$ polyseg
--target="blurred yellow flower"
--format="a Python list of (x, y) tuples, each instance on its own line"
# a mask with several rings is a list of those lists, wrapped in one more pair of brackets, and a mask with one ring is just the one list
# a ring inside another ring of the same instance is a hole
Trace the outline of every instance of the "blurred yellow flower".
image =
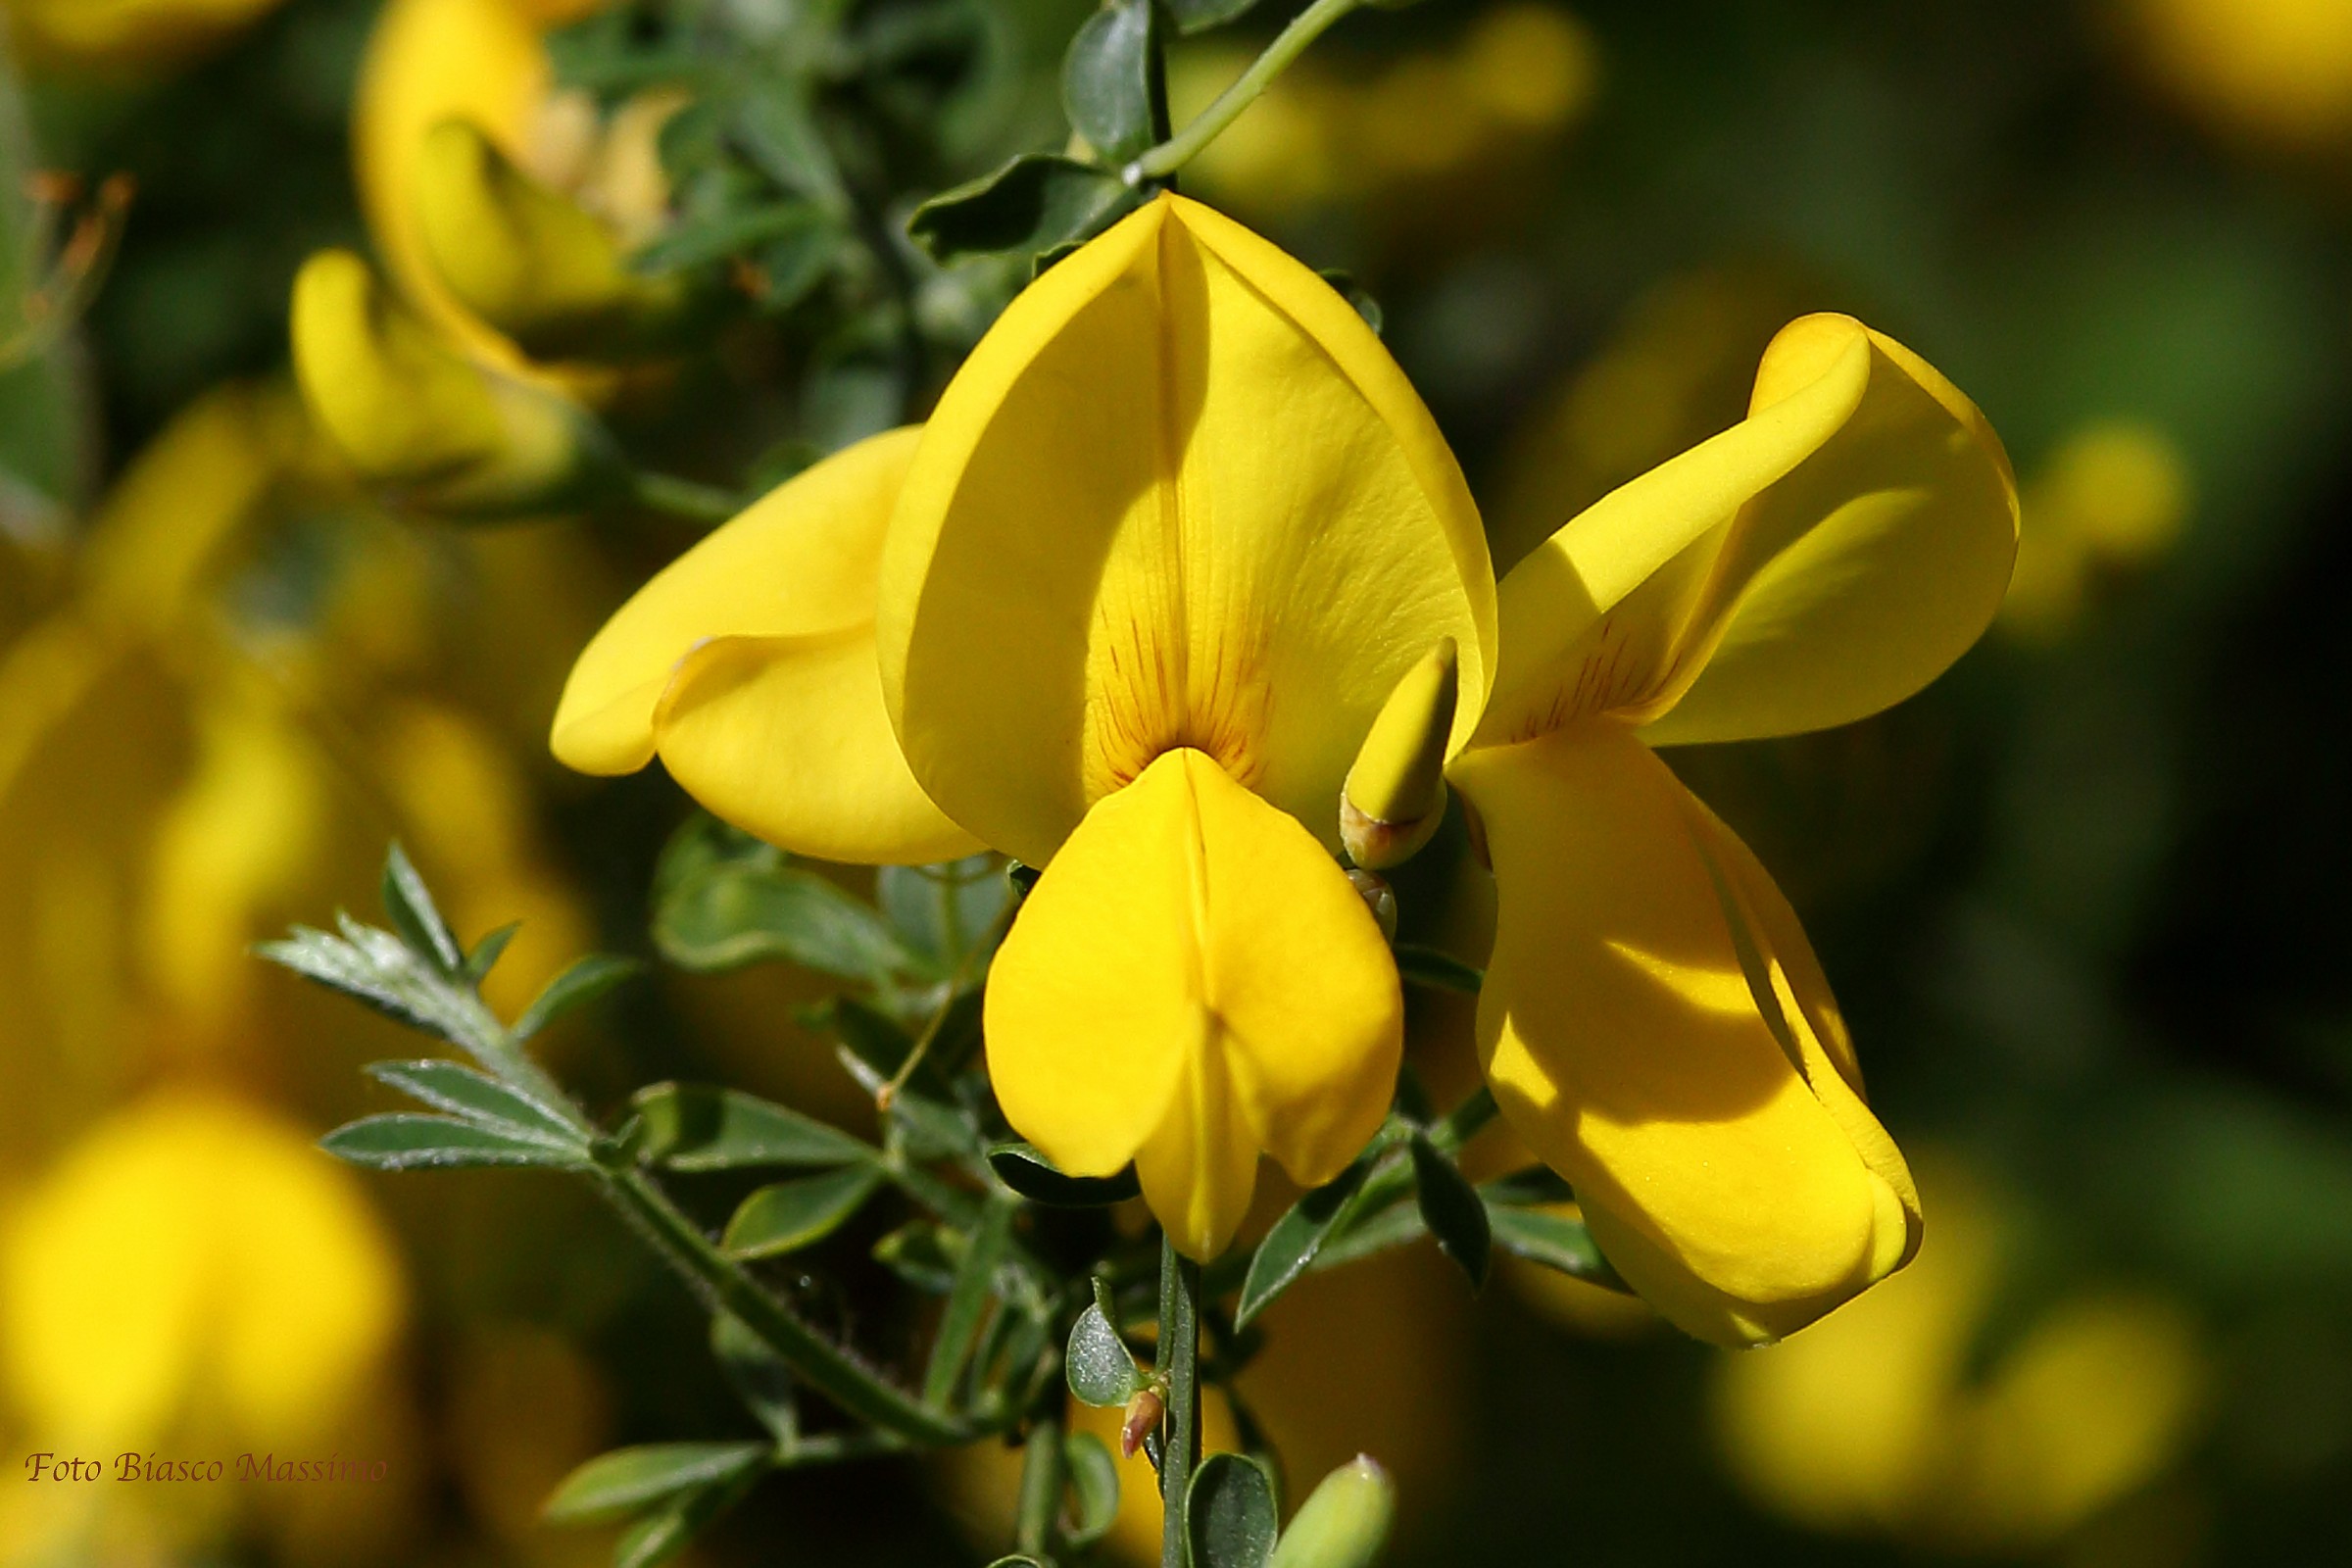
[(13, 24), (16, 40), (32, 60), (90, 65), (145, 67), (173, 59), (233, 33), (281, 4), (283, 0), (5, 0), (8, 21)]
[(2192, 1325), (2166, 1298), (2110, 1287), (2085, 1287), (2038, 1312), (1983, 1373), (1974, 1370), (1980, 1343), (2018, 1253), (2017, 1213), (1964, 1171), (1930, 1160), (1926, 1185), (1936, 1200), (1938, 1222), (1918, 1262), (1898, 1278), (1788, 1343), (1718, 1364), (1714, 1401), (1717, 1436), (1733, 1474), (1764, 1505), (1820, 1531), (1882, 1531), (1950, 1549), (2003, 1553), (2045, 1546), (2162, 1473), (2190, 1435), (2207, 1373)]
[(2086, 425), (2070, 436), (2025, 488), (2017, 566), (2001, 615), (2003, 630), (2022, 642), (2044, 644), (2060, 639), (2077, 626), (2100, 575), (2149, 564), (2173, 548), (2185, 524), (2191, 504), (2190, 476), (2177, 444), (2161, 429), (2140, 421), (2109, 420)]
[[(1187, 178), (1212, 199), (1259, 214), (1361, 199), (1375, 192), (1405, 185), (1452, 199), (1465, 183), (1508, 187), (1495, 169), (1553, 141), (1584, 113), (1595, 94), (1598, 72), (1596, 49), (1584, 24), (1558, 5), (1507, 0), (1479, 10), (1450, 50), (1413, 53), (1362, 75), (1311, 59), (1292, 68), (1188, 167)], [(1171, 55), (1170, 101), (1179, 123), (1209, 102), (1252, 58), (1240, 46), (1211, 42), (1178, 49)]]
[(2159, 85), (2227, 131), (2282, 144), (2310, 144), (2338, 140), (2352, 130), (2352, 7), (2339, 0), (2125, 0), (2121, 16), (2149, 74)]

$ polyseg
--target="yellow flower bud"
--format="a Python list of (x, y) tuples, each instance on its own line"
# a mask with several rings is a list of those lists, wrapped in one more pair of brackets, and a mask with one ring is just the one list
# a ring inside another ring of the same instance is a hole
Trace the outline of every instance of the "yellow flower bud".
[(616, 237), (588, 210), (524, 173), (472, 122), (455, 119), (440, 122), (425, 138), (415, 187), (416, 215), (424, 250), (452, 296), (536, 359), (625, 357), (657, 345), (688, 301), (678, 279), (640, 277), (629, 270)]
[(1331, 1472), (1298, 1511), (1269, 1560), (1269, 1568), (1366, 1568), (1378, 1560), (1391, 1533), (1395, 1515), (1395, 1489), (1386, 1471), (1368, 1455), (1362, 1455)]
[(1351, 858), (1361, 867), (1376, 870), (1398, 864), (1419, 851), (1435, 832), (1443, 816), (1446, 798), (1444, 769), (1458, 695), (1458, 657), (1453, 639), (1444, 639), (1398, 682), (1371, 727), (1345, 783), (1341, 803), (1342, 837)]
[(608, 435), (585, 412), (550, 387), (513, 379), (466, 360), (382, 288), (365, 262), (346, 250), (313, 256), (295, 281), (291, 332), (297, 375), (310, 413), (362, 477), (425, 510), (454, 515), (499, 516), (591, 505), (626, 490), (625, 465)]

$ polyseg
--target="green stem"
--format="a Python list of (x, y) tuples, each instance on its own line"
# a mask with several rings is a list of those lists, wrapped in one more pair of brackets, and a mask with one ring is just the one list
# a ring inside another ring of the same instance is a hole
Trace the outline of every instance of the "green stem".
[(606, 1170), (604, 1189), (611, 1201), (671, 1261), (709, 1307), (732, 1314), (782, 1358), (805, 1382), (852, 1415), (908, 1442), (933, 1446), (960, 1444), (982, 1434), (986, 1424), (930, 1407), (817, 1333), (715, 1248), (704, 1234), (641, 1170)]
[(729, 491), (674, 476), (640, 470), (633, 477), (633, 499), (649, 510), (687, 520), (714, 524), (727, 521), (743, 510), (743, 500)]
[(1490, 1087), (1482, 1086), (1446, 1116), (1430, 1127), (1428, 1136), (1433, 1144), (1446, 1153), (1457, 1153), (1480, 1132), (1498, 1115), (1498, 1106)]
[(1121, 172), (1129, 186), (1165, 178), (1179, 170), (1224, 130), (1322, 33), (1362, 4), (1365, 0), (1316, 0), (1283, 30), (1240, 77), (1179, 132), (1148, 150)]
[(1198, 1413), (1198, 1317), (1201, 1266), (1180, 1254), (1163, 1233), (1162, 1242), (1157, 1379), (1165, 1389), (1165, 1440), (1160, 1474), (1163, 1508), (1161, 1568), (1187, 1568), (1185, 1503), (1191, 1478), (1201, 1452)]
[(1063, 1424), (1059, 1410), (1038, 1419), (1032, 1426), (1024, 1445), (1024, 1459), (1016, 1521), (1015, 1551), (1044, 1558), (1055, 1546), (1056, 1525), (1066, 1481)]

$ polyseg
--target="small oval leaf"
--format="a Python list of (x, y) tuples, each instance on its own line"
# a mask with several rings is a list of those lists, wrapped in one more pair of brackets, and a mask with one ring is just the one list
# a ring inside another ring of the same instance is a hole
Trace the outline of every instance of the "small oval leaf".
[(1022, 154), (990, 173), (931, 199), (916, 210), (906, 223), (910, 235), (934, 260), (946, 265), (970, 257), (1003, 253), (1031, 256), (1091, 235), (1138, 203), (1141, 196), (1114, 173), (1058, 154)]
[(1107, 1444), (1090, 1432), (1070, 1433), (1064, 1446), (1073, 1524), (1065, 1539), (1072, 1552), (1081, 1552), (1104, 1539), (1117, 1518), (1120, 1490), (1117, 1464)]
[(1098, 1306), (1089, 1305), (1074, 1324), (1065, 1349), (1065, 1371), (1071, 1394), (1083, 1403), (1097, 1407), (1123, 1406), (1149, 1382), (1114, 1327)]
[(1143, 153), (1153, 143), (1152, 65), (1155, 11), (1152, 0), (1111, 0), (1079, 26), (1064, 58), (1061, 85), (1064, 109), (1072, 128), (1109, 163), (1122, 165)]
[(1279, 1525), (1272, 1478), (1260, 1461), (1243, 1455), (1221, 1452), (1206, 1456), (1193, 1476), (1186, 1495), (1185, 1524), (1194, 1568), (1263, 1568), (1274, 1552)]

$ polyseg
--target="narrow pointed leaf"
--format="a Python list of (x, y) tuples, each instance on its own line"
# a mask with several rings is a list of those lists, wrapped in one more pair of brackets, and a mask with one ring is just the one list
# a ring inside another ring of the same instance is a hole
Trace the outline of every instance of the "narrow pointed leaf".
[(482, 937), (466, 956), (462, 977), (470, 984), (478, 985), (491, 971), (520, 927), (521, 921), (514, 921), (496, 928)]
[(1244, 1282), (1235, 1319), (1237, 1329), (1246, 1327), (1307, 1268), (1372, 1169), (1370, 1156), (1360, 1158), (1335, 1181), (1304, 1196), (1273, 1225), (1253, 1254)]
[(1056, 1170), (1042, 1152), (1025, 1143), (1005, 1143), (991, 1148), (987, 1156), (991, 1169), (1010, 1190), (1034, 1202), (1054, 1207), (1100, 1207), (1125, 1201), (1140, 1195), (1140, 1183), (1132, 1166), (1111, 1177), (1073, 1177)]
[(443, 975), (457, 975), (464, 969), (465, 956), (437, 908), (426, 886), (398, 842), (390, 845), (380, 882), (381, 901), (394, 928), (415, 952), (431, 962)]
[(446, 1116), (397, 1113), (368, 1117), (339, 1127), (320, 1140), (321, 1149), (352, 1163), (380, 1170), (488, 1166), (538, 1166), (578, 1169), (587, 1164), (584, 1152), (541, 1139), (494, 1131), (478, 1123)]
[(1065, 1350), (1065, 1371), (1071, 1394), (1083, 1403), (1097, 1407), (1124, 1406), (1149, 1381), (1101, 1306), (1090, 1305), (1074, 1324)]
[(288, 939), (257, 945), (259, 956), (360, 1002), (402, 1024), (455, 1044), (466, 1045), (474, 1024), (461, 999), (425, 966), (427, 961), (392, 934), (348, 921), (342, 936), (297, 925)]
[(1185, 1526), (1193, 1568), (1263, 1568), (1274, 1552), (1278, 1530), (1277, 1504), (1271, 1476), (1260, 1461), (1239, 1454), (1220, 1452), (1206, 1456), (1193, 1476), (1185, 1501)]
[(922, 1391), (926, 1402), (941, 1408), (950, 1402), (973, 1348), (973, 1339), (992, 1292), (999, 1263), (1004, 1254), (1015, 1207), (1009, 1200), (995, 1200), (986, 1206), (958, 1266), (937, 1333)]
[(596, 1000), (638, 972), (642, 966), (635, 959), (610, 955), (590, 955), (573, 962), (547, 985), (511, 1028), (517, 1042), (531, 1038), (564, 1015)]
[(759, 1167), (828, 1167), (871, 1161), (880, 1152), (857, 1138), (800, 1112), (741, 1092), (703, 1085), (664, 1083), (640, 1091), (633, 1103), (644, 1124), (642, 1158), (666, 1168), (691, 1172)]
[(758, 1465), (767, 1453), (764, 1444), (712, 1442), (647, 1445), (615, 1449), (590, 1459), (571, 1472), (543, 1505), (542, 1516), (552, 1523), (592, 1524), (615, 1521), (687, 1492), (731, 1479)]
[(585, 1152), (584, 1135), (555, 1108), (480, 1071), (451, 1060), (428, 1059), (413, 1061), (378, 1061), (364, 1069), (372, 1077), (435, 1108), (493, 1130), (549, 1142)]
[(837, 1229), (869, 1198), (881, 1181), (880, 1171), (858, 1164), (760, 1188), (745, 1200), (729, 1221), (721, 1244), (727, 1252), (740, 1258), (779, 1255), (812, 1245)]
[(1629, 1288), (1602, 1255), (1582, 1219), (1544, 1210), (1489, 1204), (1488, 1214), (1494, 1246), (1511, 1254), (1599, 1287), (1631, 1294)]
[(1411, 1140), (1410, 1151), (1421, 1218), (1444, 1251), (1466, 1272), (1474, 1289), (1483, 1288), (1491, 1266), (1492, 1235), (1487, 1206), (1453, 1161), (1421, 1135)]
[(1574, 1191), (1564, 1178), (1544, 1165), (1533, 1165), (1482, 1184), (1479, 1192), (1490, 1207), (1536, 1207), (1574, 1201)]
[(686, 873), (657, 905), (653, 933), (657, 946), (667, 959), (694, 972), (720, 972), (762, 961), (785, 961), (839, 977), (880, 983), (906, 966), (909, 956), (878, 913), (823, 877), (792, 865), (750, 858), (726, 858)]

